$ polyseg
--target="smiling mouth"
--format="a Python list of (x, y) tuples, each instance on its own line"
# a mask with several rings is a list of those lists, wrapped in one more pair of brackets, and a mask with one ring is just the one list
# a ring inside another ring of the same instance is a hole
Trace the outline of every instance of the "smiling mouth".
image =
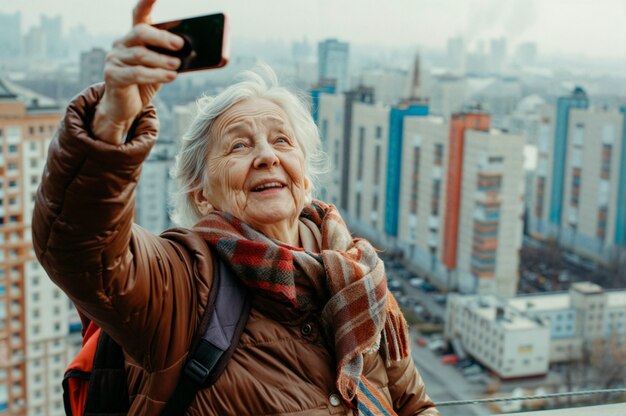
[(270, 182), (258, 186), (253, 189), (252, 188), (252, 192), (261, 192), (270, 189), (281, 189), (285, 187), (286, 186), (281, 183), (277, 182)]

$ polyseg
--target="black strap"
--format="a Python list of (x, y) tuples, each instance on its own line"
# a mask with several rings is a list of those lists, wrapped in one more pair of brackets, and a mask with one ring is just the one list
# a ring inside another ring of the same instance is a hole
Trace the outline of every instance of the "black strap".
[(224, 352), (203, 339), (200, 343), (196, 352), (190, 360), (186, 363), (176, 388), (160, 415), (167, 416), (183, 415), (193, 400), (196, 394), (204, 385), (220, 357), (222, 357)]
[(124, 354), (122, 348), (109, 336), (105, 332), (101, 330), (99, 337), (87, 394), (86, 403), (84, 413), (85, 416), (94, 415), (127, 415), (130, 405), (128, 396), (127, 377), (124, 364)]
[[(245, 295), (243, 305), (231, 343), (227, 350), (223, 351), (202, 338), (209, 324), (210, 319), (215, 309), (215, 302), (221, 280), (225, 278), (230, 281), (236, 279), (232, 275), (222, 276), (217, 254), (213, 253), (214, 279), (209, 293), (207, 307), (191, 346), (189, 357), (173, 394), (163, 410), (162, 415), (169, 416), (184, 415), (199, 389), (208, 387), (216, 381), (224, 370), (236, 348), (247, 321), (251, 307), (248, 293), (240, 283), (241, 293)], [(127, 415), (130, 408), (123, 350), (111, 337), (101, 330), (95, 356), (87, 394), (84, 416), (118, 416)], [(232, 273), (227, 267), (225, 273)]]
[[(231, 343), (226, 351), (222, 350), (204, 339), (200, 338), (195, 348), (191, 348), (189, 357), (175, 390), (163, 409), (161, 416), (183, 416), (199, 390), (211, 386), (220, 376), (235, 350), (245, 327), (250, 310), (250, 303), (248, 293), (242, 284), (240, 288), (245, 295), (243, 305)], [(198, 332), (201, 338), (215, 309), (215, 296), (209, 296), (209, 304), (203, 318)], [(232, 280), (232, 275), (221, 276), (220, 261), (214, 261), (214, 280), (212, 284), (212, 289), (217, 287), (225, 280)], [(213, 253), (213, 259), (218, 259), (217, 253)], [(226, 273), (232, 273), (229, 268), (225, 268)]]

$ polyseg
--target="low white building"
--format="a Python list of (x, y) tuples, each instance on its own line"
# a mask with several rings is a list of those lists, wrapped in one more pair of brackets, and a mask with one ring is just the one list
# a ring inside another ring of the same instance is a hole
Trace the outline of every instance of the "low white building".
[(626, 340), (626, 290), (606, 291), (599, 286), (589, 282), (573, 283), (568, 292), (526, 295), (509, 298), (451, 295), (448, 302), (445, 338), (460, 340), (464, 349), (480, 362), (503, 378), (523, 377), (542, 374), (546, 372), (550, 363), (578, 360), (601, 340), (604, 345), (613, 342), (623, 345)]
[(501, 377), (507, 379), (525, 377), (539, 376), (547, 373), (549, 366), (550, 325), (538, 319), (532, 319), (507, 306), (503, 301), (493, 296), (464, 295), (449, 295), (445, 333), (447, 339), (456, 338), (460, 340), (464, 349), (475, 359)]

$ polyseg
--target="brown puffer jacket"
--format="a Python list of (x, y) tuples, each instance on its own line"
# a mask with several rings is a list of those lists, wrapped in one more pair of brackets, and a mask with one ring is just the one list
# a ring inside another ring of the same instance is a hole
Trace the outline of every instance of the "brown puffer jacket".
[[(73, 100), (49, 149), (47, 164), (37, 196), (32, 226), (35, 251), (52, 280), (68, 294), (79, 310), (109, 333), (124, 348), (132, 406), (130, 415), (157, 415), (173, 391), (193, 337), (203, 313), (212, 279), (212, 263), (206, 242), (188, 230), (170, 230), (157, 237), (133, 224), (135, 205), (134, 193), (142, 165), (157, 137), (158, 123), (154, 109), (148, 107), (139, 118), (133, 139), (117, 147), (94, 139), (88, 127), (104, 87), (98, 86), (88, 90)], [(321, 336), (319, 316), (301, 314), (294, 310), (267, 317), (259, 312), (259, 298), (253, 298), (251, 314), (239, 345), (223, 374), (211, 388), (200, 391), (187, 411), (187, 415), (265, 415), (276, 414), (343, 415), (353, 413), (346, 404), (339, 402), (335, 384), (335, 357)], [(370, 353), (365, 360), (365, 374), (402, 415), (438, 415), (426, 393), (422, 380), (410, 358), (386, 367), (378, 353)]]

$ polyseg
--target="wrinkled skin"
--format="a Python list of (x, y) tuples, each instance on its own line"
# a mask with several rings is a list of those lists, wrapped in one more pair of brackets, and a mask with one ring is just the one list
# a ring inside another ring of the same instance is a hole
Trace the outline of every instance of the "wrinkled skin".
[[(208, 156), (208, 187), (194, 196), (199, 211), (204, 215), (213, 210), (228, 212), (269, 237), (294, 246), (300, 246), (298, 230), (298, 217), (305, 203), (309, 182), (305, 175), (304, 153), (294, 135), (294, 131), (287, 115), (277, 104), (263, 98), (250, 98), (233, 105), (215, 120), (211, 133), (211, 144)], [(280, 186), (259, 190), (260, 184), (273, 183)]]

